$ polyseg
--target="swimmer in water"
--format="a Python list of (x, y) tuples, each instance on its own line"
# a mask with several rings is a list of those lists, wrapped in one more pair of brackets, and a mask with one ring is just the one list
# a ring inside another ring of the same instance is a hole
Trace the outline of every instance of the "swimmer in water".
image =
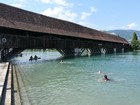
[(98, 73), (99, 74), (103, 73), (99, 70)]
[(61, 60), (60, 62), (62, 65), (63, 61), (63, 60)]
[(105, 74), (101, 72), (103, 71), (101, 71), (99, 69), (98, 74), (103, 75)]
[(111, 80), (106, 76), (108, 75), (104, 75), (104, 76), (103, 80), (107, 81)]

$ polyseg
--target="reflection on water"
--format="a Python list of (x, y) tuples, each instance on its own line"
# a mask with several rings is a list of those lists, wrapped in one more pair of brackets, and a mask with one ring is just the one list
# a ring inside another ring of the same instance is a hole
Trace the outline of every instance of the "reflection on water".
[[(32, 105), (139, 105), (140, 101), (139, 99), (140, 95), (140, 78), (139, 80), (140, 73), (139, 69), (140, 67), (139, 62), (140, 64), (140, 54), (138, 51), (137, 54), (129, 53), (125, 53), (113, 55), (108, 55), (88, 57), (75, 58), (71, 59), (65, 59), (63, 63), (60, 63), (60, 60), (46, 60), (50, 54), (53, 59), (60, 57), (59, 53), (43, 53), (40, 58), (46, 57), (43, 61), (29, 62), (26, 57), (31, 55), (23, 56), (23, 58), (18, 58), (17, 62), (20, 69), (20, 74), (23, 80), (24, 86), (29, 100)], [(106, 82), (102, 80), (103, 76), (98, 74), (99, 69), (108, 76), (111, 80)]]

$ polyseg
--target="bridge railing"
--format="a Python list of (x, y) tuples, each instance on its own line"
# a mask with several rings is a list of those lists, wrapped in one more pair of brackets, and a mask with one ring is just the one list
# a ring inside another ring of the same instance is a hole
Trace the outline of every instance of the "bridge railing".
[(72, 39), (64, 39), (49, 37), (38, 37), (24, 36), (18, 35), (4, 34), (0, 34), (0, 48), (16, 48), (33, 49), (38, 49), (53, 48), (57, 48), (55, 49), (60, 48), (95, 48), (95, 47), (111, 49), (118, 48), (116, 49), (126, 48), (128, 45), (123, 44), (119, 43), (115, 43), (99, 41), (95, 40), (94, 41), (88, 40)]
[(23, 36), (13, 35), (9, 35), (5, 34), (7, 35), (2, 34), (1, 36), (0, 34), (0, 47), (3, 48), (3, 47), (8, 48), (12, 48), (10, 47), (15, 48), (41, 48), (45, 47), (45, 43), (47, 40), (43, 38), (32, 37), (28, 36)]
[(37, 48), (37, 49), (41, 48), (39, 49), (44, 48), (79, 48), (88, 47), (92, 47), (93, 44), (94, 46), (95, 41), (94, 43), (89, 41), (85, 42), (87, 41), (76, 40), (68, 39), (55, 39), (47, 37), (44, 38), (38, 37), (25, 36), (15, 35), (1, 34), (0, 37), (0, 47), (3, 48), (30, 48), (28, 49)]
[(85, 44), (85, 42), (80, 40), (63, 39), (55, 39), (47, 37), (43, 38), (37, 37), (25, 36), (15, 35), (1, 34), (0, 37), (0, 47), (3, 48), (28, 48), (30, 49), (35, 48), (39, 48), (37, 49), (42, 48), (66, 48), (85, 47), (89, 44)]

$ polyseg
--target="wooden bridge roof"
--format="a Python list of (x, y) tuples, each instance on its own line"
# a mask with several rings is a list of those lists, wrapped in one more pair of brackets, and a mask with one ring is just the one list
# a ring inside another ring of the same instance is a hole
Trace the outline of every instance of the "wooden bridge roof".
[(106, 41), (113, 42), (128, 44), (128, 42), (123, 38), (113, 35), (101, 32), (94, 29), (88, 28), (74, 23), (58, 19), (53, 18), (39, 14), (31, 12), (17, 8), (4, 4), (0, 3), (0, 27), (7, 28), (9, 28), (23, 30), (35, 32), (46, 33), (53, 34), (57, 35), (66, 36), (76, 37), (89, 39)]

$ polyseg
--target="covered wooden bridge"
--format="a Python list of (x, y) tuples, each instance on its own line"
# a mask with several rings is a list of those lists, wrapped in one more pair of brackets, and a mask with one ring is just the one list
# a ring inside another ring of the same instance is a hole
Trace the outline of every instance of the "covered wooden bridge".
[(0, 45), (1, 59), (3, 60), (7, 60), (13, 57), (17, 54), (21, 52), (26, 49), (51, 49), (55, 48), (56, 49), (64, 56), (79, 56), (83, 53), (84, 49), (88, 51), (89, 55), (101, 54), (102, 52), (106, 53), (110, 53), (126, 51), (130, 51), (132, 49), (131, 48), (128, 42), (123, 38), (106, 33), (105, 33), (89, 28), (73, 23), (66, 21), (53, 18), (39, 14), (31, 12), (17, 8), (0, 3)]

